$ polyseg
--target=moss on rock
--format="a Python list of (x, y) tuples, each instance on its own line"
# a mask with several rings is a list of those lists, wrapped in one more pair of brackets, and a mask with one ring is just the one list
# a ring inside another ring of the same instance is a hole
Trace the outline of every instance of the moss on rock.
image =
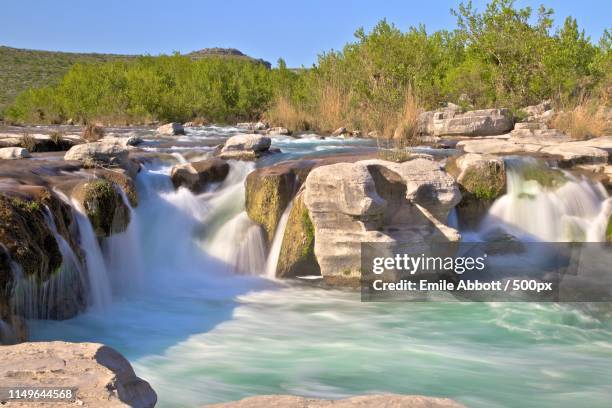
[[(11, 197), (1, 193), (0, 198), (0, 242), (6, 250), (13, 261), (19, 263), (25, 276), (35, 276), (38, 281), (44, 281), (61, 266), (62, 258), (57, 242), (46, 222), (43, 207), (39, 201), (17, 197)], [(0, 278), (6, 285), (7, 276)], [(2, 270), (3, 275), (11, 272)]]
[(289, 278), (298, 276), (313, 275), (320, 275), (320, 269), (314, 253), (314, 227), (312, 223), (303, 199), (303, 194), (300, 193), (295, 197), (293, 206), (290, 212), (281, 247), (280, 255), (276, 272), (276, 276), (280, 278)]
[(607, 227), (606, 232), (606, 238), (607, 242), (612, 242), (612, 216), (610, 216)]
[(130, 214), (129, 209), (125, 204), (114, 183), (104, 179), (98, 179), (93, 181), (81, 184), (75, 188), (74, 196), (81, 204), (92, 225), (95, 232), (98, 236), (107, 237), (116, 233), (120, 233), (125, 231), (130, 221)]
[(251, 220), (261, 225), (265, 230), (269, 242), (272, 242), (276, 228), (283, 212), (293, 196), (295, 189), (296, 174), (289, 169), (283, 169), (271, 167), (258, 169), (248, 175), (246, 181), (246, 210)]
[(465, 191), (471, 194), (477, 199), (491, 201), (504, 194), (506, 189), (506, 177), (504, 168), (493, 162), (471, 167), (465, 170), (462, 175), (460, 184)]
[(561, 171), (549, 168), (546, 166), (533, 164), (535, 165), (526, 165), (520, 168), (520, 173), (525, 180), (533, 180), (537, 182), (542, 186), (548, 188), (557, 188), (565, 184), (568, 180), (566, 176)]

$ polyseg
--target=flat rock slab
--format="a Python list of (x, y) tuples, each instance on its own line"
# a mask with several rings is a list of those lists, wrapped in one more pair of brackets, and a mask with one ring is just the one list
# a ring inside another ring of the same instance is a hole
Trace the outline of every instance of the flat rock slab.
[(311, 399), (302, 397), (285, 395), (274, 395), (250, 397), (238, 401), (211, 405), (206, 406), (206, 408), (367, 408), (465, 408), (465, 406), (450, 399), (421, 396), (388, 394), (386, 395), (376, 395), (360, 396), (339, 400), (331, 400)]
[(465, 140), (457, 143), (457, 148), (461, 148), (465, 153), (490, 154), (507, 154), (530, 153), (536, 153), (540, 150), (542, 146), (537, 144), (523, 143), (516, 143), (501, 139), (482, 139), (478, 140)]
[(609, 155), (607, 151), (598, 148), (585, 146), (576, 145), (572, 143), (567, 143), (559, 145), (543, 147), (539, 152), (543, 154), (562, 157), (560, 158), (561, 164), (567, 166), (571, 166), (579, 164), (604, 164), (608, 162)]
[(110, 347), (94, 343), (35, 342), (0, 347), (0, 384), (5, 387), (76, 387), (76, 402), (37, 403), (33, 402), (10, 402), (10, 407), (72, 407), (77, 406), (102, 407), (136, 407), (145, 408), (154, 406), (157, 399), (156, 394), (147, 382), (137, 377), (128, 361), (119, 353)]

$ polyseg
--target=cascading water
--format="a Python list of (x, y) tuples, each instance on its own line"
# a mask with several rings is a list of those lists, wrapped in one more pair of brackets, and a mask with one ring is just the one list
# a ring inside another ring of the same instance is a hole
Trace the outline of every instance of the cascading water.
[(290, 213), (293, 206), (293, 200), (287, 206), (282, 215), (279, 221), (266, 263), (265, 270), (265, 276), (270, 279), (275, 279), (278, 262), (280, 255), (283, 240)]
[(101, 246), (102, 252), (113, 290), (113, 293), (127, 294), (139, 289), (142, 287), (144, 279), (143, 255), (139, 236), (140, 224), (137, 212), (132, 207), (123, 189), (117, 188), (118, 193), (120, 194), (125, 205), (129, 208), (130, 220), (125, 232), (113, 234), (109, 237), (102, 240)]
[(89, 295), (90, 305), (96, 310), (104, 310), (112, 303), (112, 294), (110, 281), (105, 263), (97, 238), (89, 220), (86, 215), (85, 211), (77, 200), (72, 200), (73, 209), (80, 236), (80, 244), (85, 253), (86, 257), (87, 273), (89, 285)]
[[(523, 159), (517, 160), (509, 159), (507, 163), (507, 193), (496, 201), (490, 209), (480, 228), (481, 236), (498, 228), (523, 240), (538, 240), (546, 242), (569, 242), (573, 241), (592, 242), (604, 241), (605, 226), (612, 211), (612, 201), (601, 184), (590, 181), (585, 178), (578, 178), (568, 173), (546, 168), (533, 159)], [(548, 188), (536, 180), (525, 177), (525, 166), (536, 171), (548, 180), (552, 178), (556, 179), (556, 185)]]
[(63, 317), (65, 310), (72, 314), (80, 309), (81, 301), (80, 297), (81, 289), (85, 284), (83, 266), (66, 239), (58, 231), (53, 216), (49, 209), (45, 206), (44, 218), (58, 245), (62, 258), (62, 263), (59, 269), (52, 274), (45, 282), (39, 282), (35, 276), (25, 277), (19, 264), (12, 262), (11, 267), (14, 279), (14, 284), (11, 299), (12, 308), (14, 313), (28, 318), (39, 318), (46, 319)]

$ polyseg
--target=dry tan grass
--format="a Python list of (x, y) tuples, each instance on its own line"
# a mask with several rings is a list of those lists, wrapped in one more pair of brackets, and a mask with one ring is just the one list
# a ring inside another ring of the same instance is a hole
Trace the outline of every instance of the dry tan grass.
[(83, 129), (82, 136), (83, 139), (89, 142), (95, 142), (99, 140), (103, 137), (105, 133), (103, 128), (99, 125), (90, 123)]
[(560, 112), (551, 121), (550, 126), (563, 132), (569, 135), (574, 139), (579, 140), (602, 136), (612, 133), (611, 131), (612, 124), (606, 119), (606, 107), (590, 101), (586, 101), (579, 104), (572, 109)]
[(298, 109), (285, 96), (277, 97), (273, 105), (266, 115), (266, 120), (272, 124), (282, 126), (295, 131), (311, 130), (312, 125), (310, 117), (305, 111), (304, 109)]

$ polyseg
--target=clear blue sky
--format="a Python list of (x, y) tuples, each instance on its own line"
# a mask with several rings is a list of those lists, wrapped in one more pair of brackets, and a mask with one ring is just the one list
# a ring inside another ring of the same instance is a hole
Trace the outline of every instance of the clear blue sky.
[[(45, 50), (139, 54), (148, 53), (154, 55), (176, 51), (186, 52), (209, 47), (234, 47), (252, 56), (275, 62), (282, 56), (291, 67), (310, 66), (322, 50), (340, 49), (347, 41), (352, 41), (354, 31), (359, 27), (372, 28), (376, 22), (385, 17), (403, 30), (423, 22), (429, 31), (454, 27), (455, 20), (448, 11), (458, 4), (459, 0), (402, 1), (398, 0), (354, 0), (248, 1), (226, 0), (216, 1), (177, 0), (169, 1), (147, 0), (3, 0), (0, 6), (0, 45)], [(580, 26), (597, 42), (605, 28), (612, 26), (612, 0), (572, 0), (564, 1), (516, 0), (519, 6), (531, 5), (535, 10), (542, 2), (555, 10), (557, 25), (568, 15), (576, 17)], [(474, 0), (479, 11), (484, 8), (486, 0)]]

